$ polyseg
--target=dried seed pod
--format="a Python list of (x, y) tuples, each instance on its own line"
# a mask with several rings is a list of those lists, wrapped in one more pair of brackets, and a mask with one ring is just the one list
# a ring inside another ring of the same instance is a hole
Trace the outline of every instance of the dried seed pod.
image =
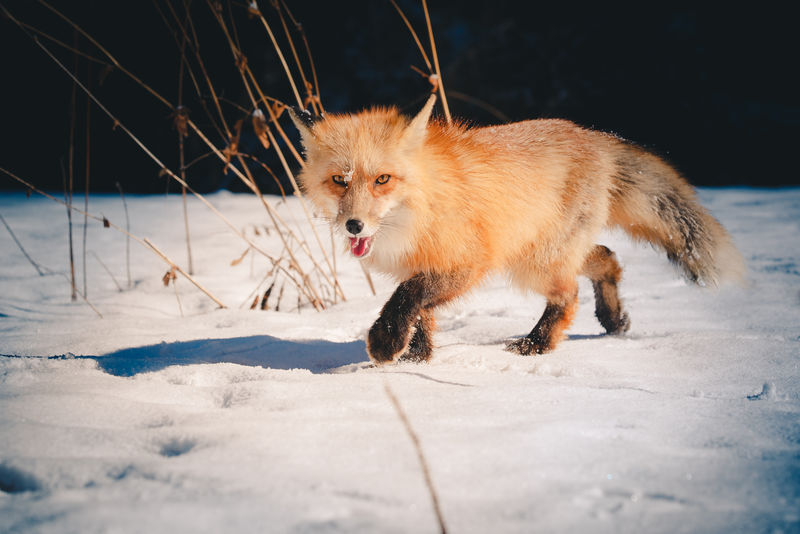
[(246, 56), (236, 49), (234, 52), (235, 58), (235, 63), (238, 69), (243, 73), (245, 72), (247, 65), (247, 60)]
[(170, 281), (174, 283), (177, 279), (176, 271), (174, 267), (173, 267), (169, 270), (168, 270), (162, 278), (162, 281), (165, 287), (169, 285)]
[(240, 119), (235, 123), (234, 132), (231, 136), (228, 145), (221, 151), (225, 157), (224, 173), (227, 174), (228, 167), (230, 166), (232, 157), (238, 154), (238, 146), (241, 134), (242, 124), (242, 119)]
[(173, 126), (179, 133), (183, 137), (188, 137), (188, 108), (182, 105), (175, 108), (174, 112), (170, 115), (173, 119)]
[(269, 150), (270, 144), (267, 132), (268, 127), (263, 113), (260, 109), (256, 109), (252, 115), (252, 123), (254, 132), (264, 148)]

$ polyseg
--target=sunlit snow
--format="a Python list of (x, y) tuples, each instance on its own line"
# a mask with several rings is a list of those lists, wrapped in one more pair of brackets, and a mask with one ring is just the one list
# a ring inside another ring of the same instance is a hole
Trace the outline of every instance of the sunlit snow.
[[(544, 306), (541, 296), (516, 294), (499, 278), (439, 314), (433, 362), (373, 368), (367, 362), (363, 337), (393, 288), (393, 281), (376, 276), (378, 296), (374, 298), (343, 239), (335, 261), (347, 300), (320, 313), (287, 297), (281, 311), (249, 311), (253, 294), (269, 267), (253, 253), (231, 266), (248, 246), (199, 202), (189, 201), (196, 279), (229, 307), (223, 310), (181, 277), (176, 290), (161, 283), (168, 266), (147, 249), (131, 244), (132, 289), (127, 288), (124, 235), (90, 221), (88, 236), (88, 299), (104, 317), (100, 319), (84, 301), (69, 302), (66, 209), (50, 200), (13, 193), (0, 194), (0, 212), (32, 259), (49, 273), (40, 277), (2, 226), (0, 232), (0, 373), (0, 532), (436, 532), (438, 528), (415, 449), (384, 388), (387, 384), (398, 399), (420, 441), (449, 532), (793, 532), (800, 526), (800, 190), (702, 189), (701, 199), (732, 233), (748, 264), (748, 286), (708, 290), (687, 285), (662, 255), (615, 232), (601, 237), (617, 253), (625, 269), (621, 292), (633, 323), (627, 336), (607, 337), (594, 317), (591, 285), (581, 281), (579, 313), (567, 339), (551, 354), (525, 358), (502, 351), (506, 340), (528, 333)], [(183, 267), (186, 257), (179, 197), (129, 197), (131, 232), (147, 238)], [(216, 193), (208, 199), (265, 249), (279, 254), (281, 244), (254, 196)], [(124, 227), (125, 217), (119, 197), (97, 195), (90, 199), (90, 211)], [(276, 208), (284, 220), (305, 222), (296, 198)], [(75, 216), (77, 279), (82, 289), (81, 216)], [(93, 254), (97, 255), (125, 289), (121, 292)], [(324, 244), (330, 238), (320, 221)], [(306, 228), (309, 247), (317, 245)]]

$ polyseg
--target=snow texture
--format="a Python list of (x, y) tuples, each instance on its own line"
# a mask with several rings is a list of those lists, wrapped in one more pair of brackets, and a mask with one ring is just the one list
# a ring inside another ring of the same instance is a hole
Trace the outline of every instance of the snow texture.
[[(49, 200), (10, 193), (0, 195), (0, 212), (32, 258), (49, 272), (40, 277), (5, 229), (0, 230), (0, 421), (0, 532), (436, 532), (437, 524), (414, 446), (384, 389), (387, 384), (399, 400), (421, 444), (449, 531), (457, 532), (799, 532), (800, 523), (800, 190), (700, 190), (701, 199), (732, 233), (749, 266), (747, 286), (708, 290), (687, 285), (661, 254), (613, 232), (601, 241), (616, 251), (625, 269), (621, 292), (633, 324), (628, 335), (606, 337), (594, 316), (590, 284), (580, 281), (580, 310), (567, 338), (552, 354), (524, 358), (503, 351), (505, 341), (528, 332), (545, 305), (541, 296), (516, 294), (499, 278), (441, 312), (433, 361), (373, 368), (366, 358), (364, 336), (394, 286), (391, 280), (377, 278), (378, 297), (371, 296), (360, 268), (341, 245), (336, 264), (348, 300), (319, 313), (287, 297), (281, 311), (249, 311), (252, 293), (267, 270), (266, 261), (252, 255), (231, 267), (247, 246), (199, 202), (189, 202), (196, 279), (230, 307), (223, 310), (179, 276), (182, 317), (173, 288), (161, 284), (166, 265), (146, 248), (131, 244), (133, 288), (120, 291), (91, 253), (87, 255), (88, 300), (103, 314), (102, 320), (84, 303), (69, 300), (65, 209)], [(176, 262), (186, 263), (180, 201), (174, 197), (130, 197), (131, 232), (148, 237)], [(265, 233), (266, 214), (253, 196), (216, 193), (209, 199), (267, 251), (281, 249), (276, 232)], [(90, 221), (87, 245), (125, 287), (125, 238)], [(95, 196), (89, 209), (124, 227), (124, 214), (118, 196)], [(297, 198), (277, 206), (282, 218), (304, 224)], [(81, 288), (81, 216), (76, 219), (77, 272)]]

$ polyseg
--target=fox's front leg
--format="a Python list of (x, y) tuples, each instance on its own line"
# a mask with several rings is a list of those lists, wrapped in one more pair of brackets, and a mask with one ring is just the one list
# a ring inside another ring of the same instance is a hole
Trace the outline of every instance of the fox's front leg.
[(462, 294), (469, 288), (472, 277), (463, 273), (420, 273), (401, 283), (383, 308), (379, 317), (370, 329), (367, 339), (367, 351), (371, 360), (378, 364), (392, 362), (402, 357), (418, 361), (423, 361), (429, 358), (432, 350), (433, 308)]
[(413, 327), (414, 331), (407, 349), (399, 358), (402, 361), (423, 362), (429, 360), (432, 354), (433, 346), (433, 332), (435, 329), (435, 321), (433, 309), (420, 309), (418, 318)]

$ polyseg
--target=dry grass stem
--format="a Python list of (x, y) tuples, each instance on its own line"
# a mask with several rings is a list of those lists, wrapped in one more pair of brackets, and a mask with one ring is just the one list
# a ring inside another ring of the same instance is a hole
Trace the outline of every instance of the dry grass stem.
[[(123, 124), (79, 81), (69, 71), (41, 42), (34, 38), (35, 42), (44, 50), (46, 54), (58, 64), (73, 80), (80, 88), (88, 94), (99, 108), (114, 121), (115, 125), (127, 134), (162, 170), (165, 173), (184, 186), (216, 215), (224, 221), (237, 235), (272, 262), (277, 262), (274, 258), (254, 244), (236, 228), (231, 221), (220, 212), (202, 195), (198, 193), (183, 180), (162, 163), (160, 159), (154, 154)], [(192, 121), (187, 119), (187, 123), (191, 126), (194, 131), (199, 132), (199, 128), (196, 127)], [(202, 138), (220, 155), (221, 155), (205, 136)]]
[(258, 11), (258, 17), (262, 23), (266, 30), (275, 49), (289, 81), (294, 95), (297, 101), (298, 106), (303, 107), (303, 102), (298, 91), (292, 75), (287, 63), (271, 29), (260, 9), (258, 9), (257, 4), (255, 0), (251, 0), (251, 5), (255, 6)]
[(503, 122), (511, 122), (511, 118), (497, 108), (482, 100), (451, 89), (448, 93), (450, 97), (469, 103), (486, 111), (498, 119)]
[[(221, 307), (226, 308), (223, 304), (207, 290), (200, 285), (189, 275), (167, 257), (151, 243), (145, 238), (141, 238), (133, 234), (111, 222), (106, 218), (93, 215), (73, 206), (69, 205), (64, 201), (42, 191), (29, 182), (21, 178), (4, 168), (0, 167), (0, 171), (8, 175), (13, 179), (29, 188), (30, 190), (65, 206), (69, 209), (78, 213), (87, 215), (89, 218), (102, 223), (104, 227), (114, 228), (116, 230), (123, 233), (147, 248), (153, 251), (167, 263), (171, 267), (175, 267), (177, 271), (190, 281), (211, 299)], [(88, 300), (85, 299), (88, 305)]]
[(425, 62), (428, 69), (429, 73), (433, 72), (433, 68), (426, 52), (417, 34), (406, 15), (394, 0), (390, 0), (390, 1), (406, 25), (410, 32)]
[[(13, 240), (16, 244), (25, 257), (31, 264), (35, 268), (37, 272), (40, 276), (44, 276), (46, 274), (41, 266), (35, 261), (31, 257), (24, 248), (21, 243), (16, 236), (9, 225), (0, 213), (0, 220), (6, 228)], [(53, 273), (48, 268), (47, 270)]]
[(316, 98), (316, 103), (319, 107), (319, 112), (324, 115), (325, 111), (320, 96), (321, 95), (315, 65), (306, 34), (301, 24), (294, 17), (285, 1), (281, 0), (281, 4), (294, 25), (297, 32), (300, 34), (304, 44), (312, 75), (314, 91), (314, 94)]
[(177, 280), (176, 269), (177, 268), (173, 267), (163, 276), (162, 280), (165, 286), (169, 286), (171, 282), (174, 289), (179, 311), (181, 317), (184, 317), (184, 315), (177, 286)]
[[(72, 85), (70, 101), (70, 123), (68, 153), (68, 184), (66, 179), (64, 179), (64, 194), (67, 205), (69, 252), (69, 259), (71, 290), (71, 301), (77, 300), (77, 288), (75, 274), (72, 223), (72, 212), (70, 208), (72, 204), (72, 200), (74, 179), (74, 143), (76, 124), (76, 86), (74, 82)], [(74, 71), (77, 71), (78, 58), (74, 55)], [(74, 38), (77, 43), (77, 33), (74, 33)]]
[(143, 242), (149, 247), (167, 263), (174, 269), (183, 276), (211, 299), (221, 308), (226, 308), (226, 306), (218, 299), (214, 296), (205, 288), (200, 284), (190, 275), (173, 262), (160, 250), (151, 242), (147, 238), (143, 238)]
[[(91, 103), (87, 94), (86, 103), (85, 159), (85, 178), (84, 201), (84, 211), (88, 212), (89, 204), (90, 174), (90, 169), (91, 159), (90, 155), (91, 139)], [(82, 246), (83, 294), (88, 297), (88, 291), (86, 265), (87, 241), (88, 219), (85, 215), (84, 217)], [(91, 64), (87, 64), (87, 84), (89, 84), (91, 79)]]
[(435, 42), (426, 0), (422, 0), (429, 36), (434, 64), (438, 85), (438, 89), (442, 102), (442, 104), (446, 119), (449, 124), (452, 120), (445, 92), (441, 73), (439, 65), (437, 50)]
[(439, 528), (440, 534), (446, 534), (446, 528), (437, 493), (433, 484), (428, 463), (422, 449), (420, 441), (399, 401), (393, 392), (384, 376), (384, 389), (415, 448), (425, 482), (429, 492)]
[[(172, 108), (172, 106), (167, 100), (136, 76), (125, 68), (103, 47), (93, 38), (80, 27), (67, 17), (53, 7), (44, 0), (37, 0), (44, 6), (66, 22), (87, 39), (107, 57), (111, 60), (115, 67), (117, 68), (139, 84), (142, 87), (163, 103)], [(5, 14), (14, 22), (22, 28), (22, 24), (15, 18), (3, 7), (2, 8)], [(33, 39), (41, 46), (37, 39)]]
[[(338, 279), (335, 252), (332, 241), (332, 259), (323, 244), (308, 207), (272, 129), (277, 133), (300, 165), (304, 165), (303, 159), (290, 140), (278, 120), (286, 106), (278, 100), (264, 94), (241, 49), (229, 3), (230, 33), (218, 3), (206, 2), (218, 21), (229, 43), (246, 91), (255, 111), (248, 111), (256, 134), (263, 146), (274, 150), (300, 202), (324, 261), (319, 263), (303, 235), (303, 229), (298, 226), (299, 239), (262, 195), (244, 158), (248, 158), (263, 167), (280, 186), (280, 182), (268, 166), (253, 156), (239, 151), (238, 134), (230, 129), (220, 103), (221, 97), (217, 94), (200, 53), (200, 44), (190, 12), (191, 0), (182, 0), (184, 13), (179, 16), (170, 0), (164, 2), (170, 15), (166, 15), (156, 0), (155, 5), (174, 38), (180, 52), (178, 105), (174, 106), (165, 98), (120, 64), (114, 56), (82, 28), (44, 0), (37, 1), (64, 21), (100, 51), (110, 63), (79, 52), (77, 44), (70, 48), (80, 55), (120, 71), (173, 111), (179, 138), (180, 169), (178, 174), (174, 173), (98, 100), (87, 85), (82, 84), (35, 35), (28, 31), (28, 26), (15, 19), (1, 3), (0, 8), (14, 22), (72, 79), (74, 88), (79, 87), (87, 96), (87, 102), (93, 102), (146, 154), (158, 165), (162, 173), (179, 183), (182, 188), (189, 274), (193, 271), (188, 219), (185, 193), (189, 191), (202, 202), (253, 250), (269, 260), (276, 271), (297, 287), (298, 294), (318, 310), (324, 309), (330, 294), (333, 302), (346, 299)], [(195, 132), (211, 151), (199, 159), (213, 153), (259, 198), (282, 242), (284, 252), (277, 258), (264, 251), (235, 226), (204, 197), (187, 184), (186, 169), (198, 160), (186, 164), (183, 140), (189, 131)], [(278, 14), (306, 93), (305, 104), (320, 112), (324, 111), (319, 96), (319, 86), (306, 35), (284, 2), (273, 0), (272, 4)], [(214, 126), (228, 145), (224, 150), (218, 149), (187, 115), (182, 103), (184, 75), (189, 76), (199, 99)], [(256, 3), (252, 1), (250, 12), (261, 20), (286, 74), (298, 105), (304, 105), (285, 57), (269, 24)], [(284, 14), (291, 20), (304, 42), (314, 82), (312, 86), (305, 72)], [(309, 273), (304, 271), (290, 242), (296, 242), (314, 267)], [(207, 107), (200, 80), (204, 80), (216, 111), (216, 120)], [(87, 138), (87, 184), (89, 176), (89, 142)], [(131, 283), (128, 235), (128, 283)], [(365, 272), (370, 288), (375, 291), (369, 274)], [(192, 65), (200, 69), (201, 76), (195, 76)], [(90, 117), (87, 103), (87, 137)], [(83, 211), (88, 214), (88, 194)], [(269, 115), (269, 121), (264, 118), (263, 107)], [(333, 289), (332, 293), (326, 290), (326, 283)], [(84, 292), (86, 292), (86, 277), (84, 273)], [(239, 165), (232, 164), (234, 156)], [(68, 214), (75, 208), (69, 205)], [(188, 61), (193, 53), (195, 61)], [(84, 234), (88, 224), (84, 220)], [(322, 280), (317, 288), (317, 279)]]
[(310, 104), (315, 114), (320, 115), (320, 110), (318, 104), (319, 100), (319, 96), (314, 94), (313, 90), (314, 86), (308, 81), (293, 40), (281, 8), (281, 4), (274, 0), (273, 6), (278, 14), (282, 26), (296, 65), (301, 77), (304, 88), (306, 92), (306, 97), (303, 102), (303, 107), (307, 108)]
[(124, 290), (108, 267), (94, 251), (88, 251), (98, 262), (104, 269), (111, 278), (114, 283), (118, 288), (119, 292), (123, 292)]
[(123, 190), (119, 182), (116, 182), (116, 186), (119, 191), (122, 201), (124, 209), (126, 222), (126, 263), (127, 283), (129, 290), (133, 286), (132, 282), (130, 264), (130, 222), (127, 204)]
[[(178, 135), (179, 157), (179, 171), (181, 174), (181, 179), (186, 183), (185, 149), (184, 140), (188, 135), (188, 129), (186, 123), (188, 116), (188, 111), (183, 105), (183, 90), (184, 68), (187, 63), (186, 52), (187, 36), (184, 34), (181, 41), (180, 52), (180, 61), (178, 79), (178, 105), (174, 113), (175, 126)], [(186, 187), (182, 185), (181, 190), (187, 257), (188, 273), (194, 274), (187, 203), (187, 194)]]
[(358, 262), (364, 274), (365, 278), (372, 293), (374, 297), (377, 295), (372, 278), (370, 273), (366, 267), (362, 262)]
[[(266, 129), (266, 134), (270, 144), (277, 154), (287, 176), (292, 184), (295, 194), (300, 200), (301, 205), (308, 220), (324, 258), (331, 272), (335, 272), (331, 262), (325, 250), (299, 187), (284, 156), (271, 131)], [(280, 231), (280, 227), (277, 222), (280, 218), (269, 205), (255, 185), (246, 165), (241, 165), (248, 174), (246, 178), (234, 166), (232, 169), (254, 193), (258, 195), (279, 233), (290, 256), (293, 265), (299, 269), (299, 265)], [(242, 56), (228, 30), (224, 20), (218, 11), (214, 10), (213, 5), (208, 2), (228, 42), (235, 59)], [(246, 64), (240, 71), (243, 83), (254, 107), (258, 108), (258, 103), (254, 96), (245, 73), (248, 73), (253, 85), (263, 98), (263, 94)], [(335, 287), (342, 300), (346, 299), (337, 278), (331, 279), (321, 270), (328, 283)], [(277, 120), (271, 106), (266, 105), (266, 99), (262, 98), (274, 124), (277, 125)], [(212, 146), (212, 150), (226, 160), (230, 156), (220, 152)], [(309, 257), (317, 268), (319, 266), (310, 251), (306, 248)], [(303, 276), (303, 280), (309, 280), (307, 276)], [(284, 222), (282, 227), (289, 228)], [(287, 146), (293, 147), (290, 142)], [(198, 131), (198, 135), (203, 135)]]

